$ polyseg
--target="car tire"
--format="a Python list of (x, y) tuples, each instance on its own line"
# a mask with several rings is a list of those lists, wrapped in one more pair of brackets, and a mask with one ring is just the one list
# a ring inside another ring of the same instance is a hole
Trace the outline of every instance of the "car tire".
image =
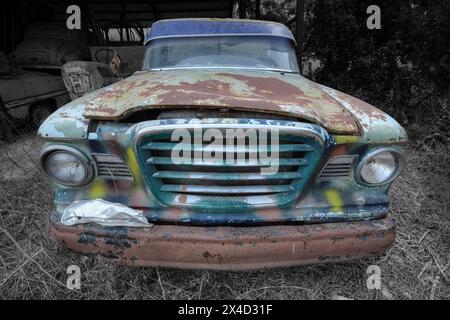
[(45, 121), (45, 119), (53, 113), (53, 109), (49, 105), (41, 104), (37, 104), (32, 107), (30, 113), (30, 117), (31, 123), (34, 128), (39, 128), (41, 124)]

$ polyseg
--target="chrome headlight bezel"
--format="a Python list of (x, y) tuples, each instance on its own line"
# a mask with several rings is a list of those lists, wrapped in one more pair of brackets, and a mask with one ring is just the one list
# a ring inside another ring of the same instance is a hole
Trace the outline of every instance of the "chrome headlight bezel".
[[(86, 155), (77, 149), (76, 148), (63, 145), (52, 145), (46, 147), (42, 150), (39, 158), (41, 167), (47, 176), (54, 182), (60, 185), (71, 187), (81, 187), (86, 185), (91, 182), (95, 174), (95, 170), (94, 168), (93, 161), (89, 159)], [(83, 164), (86, 173), (82, 180), (78, 183), (68, 183), (60, 180), (49, 172), (46, 167), (46, 162), (49, 156), (56, 153), (65, 153), (75, 157)]]
[[(400, 149), (392, 147), (382, 147), (370, 151), (361, 158), (355, 170), (355, 178), (358, 183), (364, 186), (368, 186), (373, 187), (385, 185), (391, 182), (397, 178), (405, 167), (406, 162), (404, 154)], [(379, 183), (371, 183), (367, 182), (363, 179), (361, 175), (361, 171), (363, 167), (370, 159), (379, 154), (384, 152), (388, 152), (394, 157), (396, 164), (396, 168), (393, 172), (389, 177), (389, 178)]]

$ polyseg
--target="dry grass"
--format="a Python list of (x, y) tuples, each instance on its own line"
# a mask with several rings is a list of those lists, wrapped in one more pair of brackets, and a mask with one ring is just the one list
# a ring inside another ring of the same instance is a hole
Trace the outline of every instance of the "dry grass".
[[(24, 136), (12, 145), (0, 145), (0, 299), (236, 299), (338, 299), (343, 297), (357, 299), (448, 299), (450, 295), (450, 240), (449, 192), (450, 188), (450, 153), (447, 132), (442, 132), (441, 126), (430, 124), (425, 128), (412, 126), (410, 135), (415, 137), (408, 147), (409, 162), (404, 172), (391, 190), (391, 216), (396, 219), (398, 227), (397, 240), (385, 256), (345, 263), (307, 266), (293, 268), (247, 272), (186, 271), (148, 268), (129, 268), (113, 264), (98, 256), (82, 256), (58, 247), (49, 234), (49, 215), (52, 209), (52, 192), (48, 182), (33, 165), (28, 155), (32, 156), (40, 149), (37, 141), (32, 135)], [(366, 269), (371, 264), (377, 264), (382, 269), (382, 290), (366, 290)], [(71, 263), (80, 266), (82, 273), (82, 288), (78, 291), (68, 290), (65, 285), (67, 277), (66, 270)]]

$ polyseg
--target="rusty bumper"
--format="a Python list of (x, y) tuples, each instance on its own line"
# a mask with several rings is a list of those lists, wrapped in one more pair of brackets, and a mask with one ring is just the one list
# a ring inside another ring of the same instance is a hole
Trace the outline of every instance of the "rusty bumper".
[(149, 228), (104, 227), (89, 225), (65, 226), (54, 220), (52, 227), (53, 234), (60, 243), (73, 250), (84, 253), (100, 254), (127, 265), (197, 269), (209, 269), (238, 270), (293, 266), (304, 264), (347, 260), (383, 253), (395, 240), (395, 224), (392, 219), (386, 218), (381, 220), (300, 225), (259, 226), (245, 227), (209, 227), (162, 225), (155, 225)]

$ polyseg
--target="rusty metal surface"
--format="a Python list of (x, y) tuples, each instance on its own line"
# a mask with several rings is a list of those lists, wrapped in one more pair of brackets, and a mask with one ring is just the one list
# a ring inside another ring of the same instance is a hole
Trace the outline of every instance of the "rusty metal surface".
[(265, 112), (300, 118), (313, 123), (321, 125), (330, 132), (354, 135), (359, 133), (358, 127), (352, 116), (341, 104), (331, 97), (316, 84), (296, 74), (261, 71), (203, 70), (170, 70), (168, 71), (143, 71), (105, 88), (92, 100), (87, 104), (84, 116), (91, 119), (117, 120), (139, 110), (149, 109), (198, 107), (205, 108), (230, 108), (238, 110)]
[[(269, 72), (246, 71), (245, 74), (258, 82), (263, 81), (266, 87), (256, 89), (255, 85), (245, 81), (235, 81), (232, 85), (220, 82), (221, 77), (210, 81), (206, 76), (216, 73), (203, 70), (173, 70), (162, 72), (143, 72), (107, 87), (88, 94), (68, 104), (56, 112), (40, 127), (39, 136), (51, 139), (82, 139), (87, 137), (87, 129), (90, 118), (104, 119), (113, 121), (142, 109), (177, 109), (191, 107), (200, 109), (209, 108), (219, 108), (224, 105), (235, 105), (234, 107), (224, 106), (230, 109), (264, 112), (295, 117), (321, 125), (331, 134), (335, 136), (337, 144), (352, 143), (377, 144), (394, 144), (407, 142), (406, 132), (393, 118), (370, 104), (338, 91), (312, 82), (298, 75), (285, 75)], [(307, 98), (298, 100), (291, 93), (293, 92), (301, 93), (302, 89)], [(284, 82), (293, 80), (293, 85), (286, 82), (282, 90), (276, 85)], [(179, 83), (173, 86), (166, 81), (170, 79)], [(290, 101), (287, 105), (279, 100)], [(274, 76), (278, 81), (270, 81)], [(296, 88), (295, 83), (304, 89)], [(236, 97), (235, 91), (241, 95)], [(290, 94), (288, 87), (293, 90)], [(233, 81), (227, 76), (228, 81)], [(196, 86), (200, 84), (206, 87)]]
[(387, 218), (380, 220), (340, 223), (332, 223), (309, 225), (291, 225), (248, 227), (196, 227), (190, 226), (156, 225), (151, 228), (135, 228), (119, 227), (109, 228), (92, 225), (80, 225), (73, 227), (64, 226), (54, 220), (52, 230), (55, 237), (60, 243), (70, 249), (87, 254), (99, 254), (123, 264), (137, 266), (238, 270), (293, 266), (303, 264), (348, 260), (383, 253), (395, 240), (395, 225), (393, 220)]

